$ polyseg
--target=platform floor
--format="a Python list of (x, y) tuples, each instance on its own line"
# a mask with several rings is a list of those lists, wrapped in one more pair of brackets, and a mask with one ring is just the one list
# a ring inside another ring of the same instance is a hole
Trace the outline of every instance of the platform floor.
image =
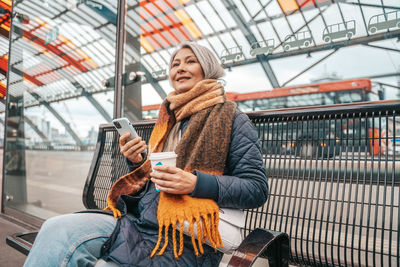
[(12, 248), (6, 244), (6, 236), (9, 234), (28, 231), (28, 230), (8, 220), (1, 215), (0, 216), (0, 267), (16, 267), (23, 266), (26, 256), (16, 250)]

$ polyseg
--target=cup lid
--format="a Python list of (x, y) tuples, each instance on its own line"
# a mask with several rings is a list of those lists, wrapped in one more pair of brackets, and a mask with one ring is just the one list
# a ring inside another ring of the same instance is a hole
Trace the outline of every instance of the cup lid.
[(149, 157), (150, 160), (157, 160), (169, 158), (176, 158), (177, 156), (178, 155), (174, 152), (173, 151), (169, 152), (163, 152), (155, 153), (151, 153)]

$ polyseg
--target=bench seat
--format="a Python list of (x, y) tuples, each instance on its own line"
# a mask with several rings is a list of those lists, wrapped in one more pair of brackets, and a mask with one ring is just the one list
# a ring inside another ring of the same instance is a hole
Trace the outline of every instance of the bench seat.
[(36, 237), (38, 232), (26, 232), (24, 233), (18, 233), (12, 234), (6, 237), (6, 243), (10, 246), (16, 249), (22, 253), (26, 255), (28, 255), (34, 241)]

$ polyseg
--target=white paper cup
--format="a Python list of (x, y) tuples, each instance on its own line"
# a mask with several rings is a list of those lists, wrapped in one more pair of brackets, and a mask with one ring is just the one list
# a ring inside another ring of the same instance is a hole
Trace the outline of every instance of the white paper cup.
[(154, 166), (162, 165), (171, 166), (176, 166), (176, 162), (177, 154), (174, 152), (162, 152), (158, 153), (154, 153), (150, 154), (149, 159), (150, 159), (153, 170), (154, 172)]
[[(154, 171), (154, 166), (164, 165), (167, 166), (176, 166), (176, 162), (177, 154), (174, 152), (162, 152), (158, 153), (154, 153), (150, 154), (149, 159), (150, 159), (153, 171)], [(157, 187), (156, 185), (156, 190), (157, 192), (161, 192)]]

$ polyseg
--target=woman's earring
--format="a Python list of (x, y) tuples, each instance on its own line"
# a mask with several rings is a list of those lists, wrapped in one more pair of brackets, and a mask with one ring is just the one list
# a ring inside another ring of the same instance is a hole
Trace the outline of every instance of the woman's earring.
[(226, 81), (223, 79), (217, 79), (217, 80), (224, 88), (226, 85)]

